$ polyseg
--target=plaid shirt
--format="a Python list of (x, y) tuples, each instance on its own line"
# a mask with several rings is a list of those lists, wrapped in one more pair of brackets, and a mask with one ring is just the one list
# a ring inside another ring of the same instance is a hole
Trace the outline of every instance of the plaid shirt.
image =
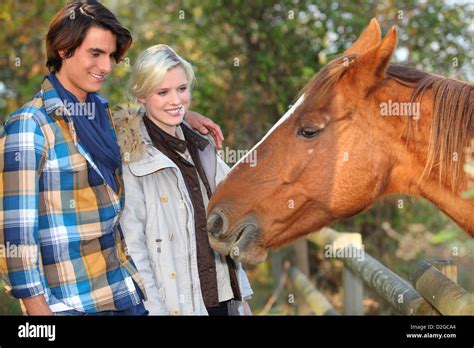
[[(124, 196), (122, 188), (121, 167), (115, 175), (120, 188), (118, 196), (104, 181), (89, 183), (88, 170), (98, 170), (89, 153), (79, 144), (73, 123), (64, 121), (63, 114), (69, 115), (67, 109), (48, 80), (44, 80), (41, 91), (28, 103), (11, 115), (0, 132), (0, 247), (4, 248), (0, 260), (0, 269), (8, 291), (13, 297), (26, 299), (43, 293), (50, 306), (60, 303), (77, 310), (89, 313), (108, 310), (122, 310), (141, 303), (144, 290), (141, 279), (130, 257), (126, 254), (123, 236), (118, 223)], [(115, 139), (115, 132), (112, 127), (111, 131)]]

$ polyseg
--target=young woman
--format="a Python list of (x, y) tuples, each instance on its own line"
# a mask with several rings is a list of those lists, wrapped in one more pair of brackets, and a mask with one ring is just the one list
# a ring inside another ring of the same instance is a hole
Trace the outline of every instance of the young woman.
[(205, 138), (192, 130), (183, 120), (191, 99), (191, 88), (195, 78), (191, 65), (177, 54), (170, 46), (156, 45), (142, 52), (133, 67), (130, 90), (132, 95), (142, 106), (138, 111), (122, 110), (117, 113), (116, 127), (124, 164), (125, 208), (120, 220), (128, 250), (144, 281), (147, 295), (145, 306), (151, 315), (193, 315), (223, 315), (251, 313), (246, 301), (253, 294), (242, 266), (228, 257), (221, 256), (210, 248), (206, 226), (206, 206), (216, 186), (229, 170), (226, 164), (218, 157), (211, 137)]

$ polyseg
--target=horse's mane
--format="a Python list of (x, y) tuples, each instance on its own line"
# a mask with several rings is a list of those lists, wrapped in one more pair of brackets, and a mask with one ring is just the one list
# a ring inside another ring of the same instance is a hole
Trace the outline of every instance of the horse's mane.
[(433, 117), (426, 164), (422, 178), (429, 176), (433, 169), (437, 166), (439, 181), (444, 184), (450, 178), (451, 189), (455, 189), (458, 180), (462, 173), (463, 152), (469, 141), (474, 135), (474, 85), (456, 80), (426, 73), (412, 68), (395, 65), (390, 65), (387, 71), (388, 77), (400, 83), (415, 88), (410, 101), (421, 100), (425, 91), (431, 90), (433, 98)]
[[(386, 76), (400, 84), (414, 89), (410, 102), (420, 101), (426, 91), (431, 90), (433, 97), (433, 119), (429, 141), (427, 160), (423, 174), (420, 180), (430, 175), (434, 168), (437, 167), (440, 183), (445, 183), (450, 172), (451, 187), (454, 191), (457, 181), (462, 173), (462, 155), (464, 150), (468, 145), (469, 140), (474, 136), (474, 85), (456, 80), (426, 73), (413, 68), (390, 64), (387, 69)], [(330, 62), (305, 86), (300, 94), (309, 95), (316, 92), (319, 98), (327, 98), (335, 85), (343, 76), (351, 62), (355, 59), (357, 55), (350, 55), (337, 58)], [(407, 130), (412, 128), (413, 120), (409, 118)], [(457, 161), (452, 159), (456, 155)]]

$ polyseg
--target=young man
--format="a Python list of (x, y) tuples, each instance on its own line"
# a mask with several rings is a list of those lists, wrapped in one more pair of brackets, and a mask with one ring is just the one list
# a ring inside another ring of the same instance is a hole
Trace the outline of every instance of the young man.
[[(97, 94), (114, 63), (120, 61), (133, 41), (130, 34), (109, 10), (97, 2), (74, 2), (66, 6), (53, 18), (46, 37), (47, 65), (51, 73), (44, 81), (40, 90), (31, 101), (10, 116), (0, 133), (0, 241), (8, 251), (1, 270), (11, 296), (20, 297), (29, 315), (78, 314), (147, 315), (143, 303), (145, 295), (142, 281), (131, 259), (126, 253), (119, 221), (124, 198), (123, 192), (120, 155), (107, 101)], [(218, 144), (223, 139), (219, 127), (209, 120), (195, 113), (186, 118), (199, 131), (207, 133), (206, 126), (217, 138)]]

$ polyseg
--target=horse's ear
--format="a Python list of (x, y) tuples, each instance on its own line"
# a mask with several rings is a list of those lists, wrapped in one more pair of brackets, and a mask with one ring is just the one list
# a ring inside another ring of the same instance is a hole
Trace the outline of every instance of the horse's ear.
[(376, 46), (370, 49), (356, 58), (350, 65), (347, 76), (360, 85), (361, 84), (373, 86), (378, 81), (385, 78), (385, 72), (388, 66), (393, 53), (397, 45), (398, 39), (397, 28), (393, 26), (383, 40)]
[(377, 20), (374, 17), (369, 24), (356, 41), (350, 48), (345, 51), (343, 55), (348, 55), (355, 54), (359, 55), (365, 52), (369, 49), (379, 44), (381, 40), (381, 31), (380, 26)]

